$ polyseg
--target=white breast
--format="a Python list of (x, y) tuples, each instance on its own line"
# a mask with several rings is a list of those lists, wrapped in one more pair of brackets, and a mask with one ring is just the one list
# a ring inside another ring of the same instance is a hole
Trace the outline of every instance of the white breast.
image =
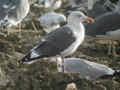
[(75, 38), (76, 36), (76, 41), (72, 44), (65, 50), (60, 54), (64, 56), (65, 56), (73, 54), (77, 49), (82, 42), (83, 42), (85, 35), (85, 29), (82, 23), (80, 23), (80, 28), (79, 29), (75, 28), (73, 29), (74, 33)]

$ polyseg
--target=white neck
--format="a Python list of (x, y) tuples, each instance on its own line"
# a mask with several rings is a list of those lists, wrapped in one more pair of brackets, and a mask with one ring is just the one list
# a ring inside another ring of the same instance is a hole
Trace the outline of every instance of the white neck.
[[(17, 12), (17, 16), (19, 19), (19, 16), (22, 20), (26, 15), (27, 17), (28, 12), (29, 14), (30, 5), (28, 0), (20, 0), (20, 3), (16, 11)], [(21, 16), (21, 14), (22, 14), (22, 15)]]
[(83, 23), (79, 21), (81, 20), (77, 20), (72, 19), (68, 20), (68, 22), (69, 28), (70, 26), (73, 30), (74, 35), (77, 39), (76, 40), (81, 43), (83, 42), (85, 35), (85, 28), (83, 24), (81, 24)]
[(83, 24), (80, 20), (70, 19), (72, 18), (68, 19), (68, 24), (73, 30), (73, 32), (76, 32), (78, 34), (82, 32), (83, 34), (85, 31), (85, 29)]
[(20, 0), (21, 6), (23, 6), (27, 4), (28, 5), (29, 4), (29, 0)]

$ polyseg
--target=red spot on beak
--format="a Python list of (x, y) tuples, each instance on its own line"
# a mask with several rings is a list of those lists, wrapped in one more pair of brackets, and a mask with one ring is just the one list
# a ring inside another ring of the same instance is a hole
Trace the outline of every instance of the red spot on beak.
[(89, 23), (93, 23), (94, 21), (94, 19), (92, 18), (87, 18), (87, 20)]

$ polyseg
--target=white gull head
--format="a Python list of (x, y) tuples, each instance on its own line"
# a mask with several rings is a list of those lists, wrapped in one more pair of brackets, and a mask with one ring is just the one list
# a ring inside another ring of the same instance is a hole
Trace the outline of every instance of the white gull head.
[(88, 17), (89, 16), (86, 16), (83, 12), (79, 11), (73, 11), (73, 13), (72, 11), (68, 17), (68, 23), (73, 23), (73, 21), (77, 22), (78, 23), (87, 22), (85, 21), (89, 22), (93, 22), (93, 19)]

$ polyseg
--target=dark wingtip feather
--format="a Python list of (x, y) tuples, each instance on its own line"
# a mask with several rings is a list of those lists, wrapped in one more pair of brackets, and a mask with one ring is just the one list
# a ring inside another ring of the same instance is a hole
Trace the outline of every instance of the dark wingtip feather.
[(17, 64), (19, 65), (24, 63), (23, 62), (22, 60), (21, 60), (19, 60)]
[(30, 60), (30, 53), (28, 54), (20, 60), (19, 59), (18, 64), (24, 64), (25, 62), (29, 62)]
[(113, 74), (109, 74), (101, 76), (100, 78), (103, 79), (114, 78), (112, 77), (120, 76), (120, 69), (113, 68), (114, 72)]
[(120, 76), (120, 69), (116, 69), (118, 70), (115, 70), (114, 76)]

